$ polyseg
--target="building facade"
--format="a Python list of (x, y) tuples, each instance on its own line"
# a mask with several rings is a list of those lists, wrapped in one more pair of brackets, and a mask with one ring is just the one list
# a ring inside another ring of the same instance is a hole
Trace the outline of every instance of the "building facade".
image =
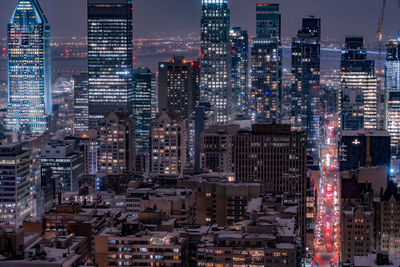
[(376, 130), (378, 127), (378, 122), (380, 115), (378, 111), (378, 83), (375, 74), (375, 61), (367, 59), (367, 52), (364, 46), (364, 37), (346, 37), (345, 43), (345, 47), (342, 51), (341, 66), (341, 85), (338, 97), (339, 124), (342, 130)]
[(83, 153), (79, 153), (74, 151), (74, 145), (60, 142), (54, 142), (56, 143), (51, 143), (43, 148), (41, 151), (41, 164), (42, 172), (45, 172), (47, 168), (51, 168), (53, 175), (59, 175), (59, 178), (56, 184), (57, 191), (75, 191), (79, 189), (79, 179), (84, 173), (84, 157)]
[[(387, 46), (385, 69), (385, 116), (386, 128), (389, 133), (391, 137), (391, 148), (392, 160), (398, 162), (400, 159), (400, 90), (400, 40), (392, 40), (387, 43), (386, 48)], [(395, 165), (399, 165), (398, 163)]]
[(89, 120), (90, 128), (97, 128), (98, 120), (104, 118), (104, 112), (125, 112), (132, 113), (132, 101), (133, 97), (132, 76), (132, 12), (133, 8), (131, 0), (88, 0), (88, 53), (89, 87)]
[(204, 130), (202, 135), (201, 158), (201, 169), (211, 172), (228, 173), (233, 173), (234, 146), (236, 133), (240, 130), (240, 125), (214, 125)]
[(146, 68), (140, 68), (134, 70), (133, 79), (134, 85), (133, 108), (133, 115), (135, 120), (136, 140), (136, 148), (138, 153), (149, 153), (150, 139), (150, 123), (157, 113), (156, 79), (154, 73), (152, 73), (150, 69)]
[(339, 165), (340, 171), (346, 171), (357, 170), (361, 167), (367, 167), (386, 166), (390, 170), (390, 161), (391, 157), (390, 150), (390, 137), (387, 131), (375, 131), (371, 132), (363, 131), (344, 131), (340, 133), (339, 146)]
[(307, 132), (307, 151), (315, 158), (319, 158), (319, 146), (321, 123), (321, 107), (320, 103), (321, 99), (320, 80), (320, 50), (321, 28), (321, 20), (318, 18), (311, 17), (302, 19), (302, 29), (298, 32), (297, 37), (292, 39), (292, 83), (291, 102), (291, 123), (294, 129)]
[(19, 2), (14, 11), (7, 28), (8, 32), (8, 103), (6, 121), (6, 128), (11, 131), (15, 132), (42, 133), (48, 129), (48, 115), (52, 115), (51, 80), (50, 39), (50, 27), (44, 14), (37, 1), (38, 0), (24, 0)]
[(122, 112), (113, 112), (109, 113), (105, 113), (104, 119), (100, 121), (98, 130), (99, 132), (99, 152), (100, 156), (99, 163), (99, 170), (108, 174), (120, 174), (132, 171), (135, 169), (135, 130), (134, 123), (128, 113)]
[(184, 119), (188, 119), (194, 110), (199, 101), (199, 97), (200, 93), (199, 88), (200, 71), (199, 66), (199, 62), (194, 60), (190, 61), (187, 60), (183, 57), (175, 57), (168, 61), (159, 62), (158, 83), (159, 110), (163, 111), (167, 110), (175, 112)]
[(73, 76), (72, 80), (73, 84), (74, 100), (74, 134), (78, 133), (87, 132), (89, 129), (89, 102), (88, 79), (88, 73), (78, 74)]
[(247, 117), (248, 113), (249, 88), (248, 87), (248, 52), (249, 48), (248, 33), (240, 27), (235, 27), (230, 30), (229, 36), (231, 45), (232, 45), (231, 51), (232, 61), (232, 100), (235, 104), (234, 107), (234, 111), (235, 115), (239, 114)]
[(251, 70), (251, 78), (252, 86), (250, 96), (250, 113), (252, 121), (256, 123), (279, 123), (281, 115), (280, 114), (282, 102), (282, 58), (281, 35), (281, 16), (279, 12), (279, 4), (257, 4), (256, 8), (257, 12), (257, 35), (253, 42), (253, 47), (251, 50), (251, 57), (252, 61)]
[(200, 73), (200, 96), (201, 100), (210, 102), (214, 110), (213, 122), (217, 124), (225, 124), (233, 119), (232, 87), (231, 82), (231, 45), (229, 41), (230, 19), (230, 13), (227, 0), (202, 0), (201, 35), (201, 50)]
[(182, 174), (183, 170), (186, 165), (186, 121), (181, 119), (178, 114), (171, 112), (160, 112), (151, 123), (151, 163), (150, 172), (155, 174), (164, 175), (174, 175), (178, 176)]
[(23, 149), (23, 143), (10, 143), (6, 144), (0, 145), (0, 169), (1, 173), (0, 177), (2, 182), (0, 186), (0, 222), (6, 222), (16, 227), (21, 225), (24, 219), (30, 216), (31, 210), (32, 208), (30, 204), (30, 174), (31, 176), (30, 167), (30, 151)]

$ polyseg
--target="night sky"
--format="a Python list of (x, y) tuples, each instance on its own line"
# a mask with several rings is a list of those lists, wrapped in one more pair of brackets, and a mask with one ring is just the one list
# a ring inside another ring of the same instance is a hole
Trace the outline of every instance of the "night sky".
[[(283, 38), (294, 37), (300, 25), (300, 19), (305, 16), (312, 15), (320, 16), (322, 20), (322, 26), (323, 36), (341, 38), (350, 34), (364, 35), (370, 38), (375, 38), (382, 0), (278, 0), (281, 6)], [(142, 36), (150, 32), (182, 33), (191, 32), (199, 32), (201, 0), (134, 0), (134, 16), (135, 22), (134, 31), (137, 36)], [(65, 36), (86, 36), (86, 0), (39, 0), (42, 7), (52, 27), (52, 35), (56, 37)], [(255, 33), (255, 4), (261, 0), (228, 0), (231, 11), (231, 26), (242, 26), (249, 30), (251, 37)], [(387, 0), (387, 11), (384, 26), (384, 35), (395, 36), (400, 26), (400, 10), (395, 4), (395, 0)], [(6, 37), (6, 25), (18, 0), (1, 0), (0, 15), (0, 36)]]

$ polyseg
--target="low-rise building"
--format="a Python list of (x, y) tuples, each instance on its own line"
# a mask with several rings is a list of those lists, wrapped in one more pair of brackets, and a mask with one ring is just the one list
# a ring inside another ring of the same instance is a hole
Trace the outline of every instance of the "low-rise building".
[(121, 235), (121, 230), (116, 228), (105, 228), (99, 235), (95, 237), (95, 261), (98, 267), (117, 266), (176, 266), (187, 266), (187, 257), (188, 241), (177, 233), (144, 231), (131, 235)]

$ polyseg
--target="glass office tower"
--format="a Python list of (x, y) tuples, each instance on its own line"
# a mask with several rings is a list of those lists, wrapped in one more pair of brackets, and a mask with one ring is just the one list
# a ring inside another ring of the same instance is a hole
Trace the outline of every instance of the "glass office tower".
[(248, 86), (248, 45), (249, 47), (248, 38), (248, 34), (246, 30), (243, 30), (239, 27), (235, 27), (230, 30), (230, 41), (232, 46), (231, 50), (232, 60), (232, 99), (235, 104), (234, 109), (234, 113), (242, 115), (247, 118), (248, 110), (248, 101), (249, 97)]
[(214, 111), (213, 122), (217, 124), (223, 124), (233, 120), (232, 86), (231, 88), (231, 45), (229, 41), (230, 19), (230, 11), (227, 5), (227, 0), (202, 0), (201, 35), (201, 68), (200, 72), (201, 100), (210, 102)]
[(378, 126), (378, 83), (375, 74), (375, 61), (367, 59), (367, 52), (364, 46), (364, 37), (346, 37), (345, 42), (345, 47), (342, 51), (341, 64), (341, 85), (338, 97), (338, 102), (339, 122), (341, 130), (358, 130), (362, 129), (369, 130), (376, 130)]
[(292, 125), (295, 130), (302, 130), (307, 132), (308, 140), (307, 150), (309, 154), (315, 158), (319, 158), (319, 148), (321, 121), (321, 117), (322, 113), (320, 100), (321, 96), (320, 83), (320, 50), (321, 28), (321, 18), (310, 17), (302, 19), (302, 29), (298, 32), (297, 37), (292, 39), (292, 74), (293, 80), (291, 98), (292, 101), (291, 106), (291, 121)]
[(396, 161), (396, 166), (399, 166), (400, 156), (400, 40), (391, 40), (386, 44), (387, 50), (385, 68), (385, 96), (386, 100), (385, 102), (386, 106), (385, 110), (386, 118), (386, 128), (389, 133), (391, 137), (391, 152), (392, 160)]
[(136, 133), (135, 137), (136, 143), (136, 148), (139, 153), (149, 153), (150, 133), (150, 124), (151, 120), (155, 118), (157, 111), (156, 88), (156, 81), (155, 74), (151, 72), (151, 70), (147, 68), (139, 68), (133, 70), (134, 90), (133, 109), (133, 113), (135, 121), (135, 129)]
[(132, 113), (133, 86), (132, 85), (132, 11), (133, 9), (131, 0), (88, 0), (88, 52), (89, 88), (89, 124), (90, 128), (95, 128), (99, 120), (103, 118), (105, 112), (125, 112)]
[(50, 39), (50, 27), (44, 14), (36, 0), (20, 0), (17, 5), (9, 22), (8, 27), (8, 104), (6, 120), (6, 128), (15, 132), (38, 133), (42, 133), (48, 129), (48, 117), (52, 112), (51, 87)]
[(256, 29), (257, 35), (253, 42), (253, 47), (251, 50), (252, 65), (251, 66), (251, 77), (252, 85), (250, 95), (250, 117), (254, 123), (279, 123), (282, 98), (282, 59), (281, 36), (281, 15), (279, 12), (279, 4), (256, 4)]

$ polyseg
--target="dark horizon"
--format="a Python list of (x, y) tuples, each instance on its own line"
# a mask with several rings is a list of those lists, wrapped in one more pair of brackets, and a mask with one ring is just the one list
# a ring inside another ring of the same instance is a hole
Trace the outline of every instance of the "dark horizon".
[[(241, 26), (249, 31), (249, 37), (255, 37), (255, 3), (279, 3), (282, 16), (282, 38), (289, 38), (294, 37), (300, 27), (302, 17), (313, 15), (322, 18), (322, 38), (327, 37), (341, 39), (348, 35), (364, 35), (369, 40), (376, 38), (377, 25), (381, 10), (381, 1), (349, 0), (330, 1), (326, 0), (301, 0), (302, 4), (293, 5), (293, 0), (266, 1), (254, 0), (229, 0), (229, 6), (231, 10), (231, 26)], [(194, 33), (200, 31), (200, 20), (201, 0), (135, 0), (134, 5), (134, 36), (146, 36), (150, 33), (165, 33), (170, 35), (178, 33)], [(86, 0), (38, 0), (52, 28), (52, 37), (85, 37), (87, 32), (86, 13)], [(393, 0), (387, 1), (383, 33), (384, 37), (388, 36), (395, 37), (400, 26), (400, 10)], [(0, 38), (6, 38), (6, 26), (18, 0), (4, 0), (0, 14)]]

